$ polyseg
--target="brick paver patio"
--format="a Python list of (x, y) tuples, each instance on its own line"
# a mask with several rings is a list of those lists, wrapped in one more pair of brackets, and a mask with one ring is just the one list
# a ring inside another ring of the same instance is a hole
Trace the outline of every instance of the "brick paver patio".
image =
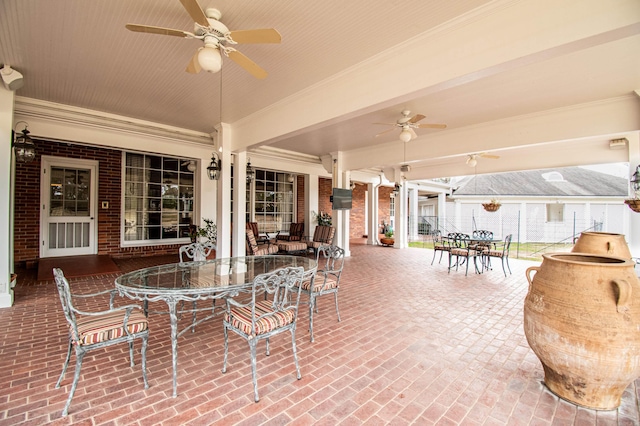
[[(135, 368), (129, 368), (127, 346), (92, 352), (85, 357), (82, 374), (68, 417), (60, 418), (74, 372), (75, 354), (60, 389), (54, 389), (66, 352), (67, 330), (54, 282), (36, 283), (34, 271), (20, 271), (13, 308), (0, 309), (1, 336), (0, 353), (0, 425), (32, 424), (132, 425), (285, 424), (308, 425), (408, 424), (435, 425), (639, 425), (638, 380), (626, 390), (619, 410), (599, 412), (577, 407), (556, 397), (544, 388), (542, 366), (527, 344), (522, 327), (522, 308), (528, 285), (524, 271), (535, 262), (511, 260), (513, 275), (505, 278), (500, 267), (481, 275), (447, 272), (446, 263), (430, 265), (433, 251), (424, 249), (399, 249), (353, 245), (345, 266), (339, 297), (342, 322), (337, 323), (332, 297), (319, 299), (320, 312), (314, 317), (315, 343), (309, 343), (307, 310), (302, 306), (296, 341), (303, 379), (296, 381), (289, 336), (285, 333), (272, 339), (270, 357), (264, 355), (264, 344), (258, 358), (259, 403), (253, 402), (248, 345), (231, 335), (228, 372), (222, 375), (223, 341), (221, 317), (201, 324), (194, 333), (185, 333), (179, 340), (178, 397), (171, 398), (171, 356), (168, 315), (151, 315), (148, 360), (149, 389), (143, 390), (137, 345)], [(75, 292), (91, 292), (112, 287), (116, 274), (69, 280)], [(123, 272), (172, 259), (165, 257), (118, 261)], [(184, 317), (180, 325), (187, 326), (191, 319)]]

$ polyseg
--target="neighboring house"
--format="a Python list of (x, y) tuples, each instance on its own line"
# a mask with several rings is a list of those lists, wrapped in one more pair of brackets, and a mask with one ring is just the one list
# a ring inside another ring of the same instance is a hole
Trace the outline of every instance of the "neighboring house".
[[(521, 242), (570, 242), (581, 232), (588, 229), (599, 231), (628, 234), (629, 215), (635, 214), (623, 202), (629, 195), (629, 184), (627, 179), (578, 167), (563, 168), (469, 176), (463, 179), (447, 200), (445, 212), (439, 215), (439, 228), (444, 232), (462, 231), (469, 232), (475, 229), (490, 229), (500, 238), (512, 233)], [(486, 212), (481, 204), (496, 200), (502, 204), (497, 212)]]

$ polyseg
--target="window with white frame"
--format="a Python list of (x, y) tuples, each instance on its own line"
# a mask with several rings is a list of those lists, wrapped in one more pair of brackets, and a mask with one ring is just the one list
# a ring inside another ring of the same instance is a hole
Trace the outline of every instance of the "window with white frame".
[(194, 207), (194, 187), (195, 177), (194, 172), (190, 170), (191, 160), (174, 157), (126, 152), (123, 153), (125, 166), (123, 182), (124, 208), (123, 239), (125, 244), (148, 243), (173, 243), (178, 239), (189, 237), (188, 229), (193, 217)]
[(564, 204), (560, 203), (549, 203), (551, 204), (546, 204), (547, 222), (564, 222)]
[(390, 217), (394, 217), (395, 215), (395, 197), (391, 196), (393, 197), (390, 197), (390, 208), (389, 215)]
[(258, 225), (260, 232), (265, 232), (288, 231), (290, 224), (294, 221), (295, 201), (294, 185), (289, 178), (289, 174), (285, 173), (257, 169), (253, 183), (252, 182), (254, 192), (253, 205), (254, 218)]

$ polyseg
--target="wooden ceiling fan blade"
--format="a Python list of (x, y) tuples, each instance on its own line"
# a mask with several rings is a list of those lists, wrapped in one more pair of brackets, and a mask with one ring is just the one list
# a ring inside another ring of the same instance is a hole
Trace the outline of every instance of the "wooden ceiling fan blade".
[(173, 36), (182, 37), (182, 38), (187, 37), (191, 35), (190, 33), (184, 31), (166, 28), (160, 27), (142, 25), (134, 24), (126, 24), (125, 27), (129, 30), (134, 32), (138, 32), (156, 34)]
[(259, 43), (281, 43), (281, 35), (276, 29), (254, 29), (252, 30), (243, 30), (231, 31), (229, 35), (233, 41), (240, 44)]
[(416, 114), (408, 121), (411, 123), (415, 123), (427, 117), (424, 117), (426, 116), (420, 114)]
[(418, 124), (417, 127), (420, 128), (429, 128), (444, 129), (448, 126), (444, 124), (428, 124), (424, 123), (426, 124)]
[[(395, 128), (391, 128), (375, 135), (375, 137), (377, 137), (390, 132), (396, 130)], [(373, 123), (376, 124), (387, 124), (385, 123)]]
[(482, 153), (478, 155), (483, 158), (494, 159), (499, 159), (500, 157), (501, 156), (486, 153)]
[(227, 56), (255, 77), (259, 79), (263, 79), (267, 77), (267, 72), (246, 56), (238, 51), (234, 50), (228, 49)]
[(186, 72), (193, 74), (197, 74), (201, 71), (201, 67), (199, 62), (198, 59), (198, 55), (199, 51), (198, 49), (192, 57), (189, 63), (186, 68)]
[(386, 123), (376, 122), (371, 124), (380, 125), (386, 125), (395, 126), (398, 124), (394, 123)]
[(208, 27), (209, 23), (206, 16), (204, 12), (196, 0), (180, 0), (181, 3), (193, 20), (201, 26)]

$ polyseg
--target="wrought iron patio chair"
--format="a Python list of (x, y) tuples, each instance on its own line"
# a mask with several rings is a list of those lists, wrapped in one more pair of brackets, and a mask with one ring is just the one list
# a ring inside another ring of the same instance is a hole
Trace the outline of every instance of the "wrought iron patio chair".
[[(68, 398), (62, 412), (62, 416), (66, 416), (78, 383), (83, 359), (86, 353), (94, 349), (99, 349), (125, 342), (129, 344), (130, 366), (134, 367), (133, 348), (134, 339), (142, 339), (141, 357), (142, 372), (145, 390), (149, 387), (147, 380), (146, 367), (146, 352), (149, 332), (147, 319), (138, 305), (127, 305), (114, 308), (113, 303), (116, 289), (90, 294), (71, 294), (70, 286), (61, 269), (54, 268), (53, 272), (63, 311), (68, 324), (69, 333), (67, 354), (61, 374), (54, 388), (59, 388), (68, 366), (70, 360), (72, 348), (75, 348), (76, 364), (73, 381)], [(94, 298), (111, 292), (108, 310), (97, 312), (87, 312), (77, 309), (72, 300), (80, 298)]]
[(455, 233), (449, 236), (453, 245), (449, 253), (449, 264), (448, 273), (453, 268), (452, 259), (455, 255), (456, 258), (455, 265), (457, 271), (462, 257), (463, 259), (463, 263), (466, 263), (466, 267), (465, 276), (468, 275), (469, 264), (472, 259), (473, 261), (476, 272), (480, 272), (477, 263), (477, 259), (480, 254), (475, 245), (471, 243), (471, 237), (467, 234), (459, 233)]
[(472, 239), (475, 246), (474, 248), (479, 252), (478, 255), (481, 260), (483, 270), (488, 268), (487, 255), (489, 250), (496, 246), (493, 241), (493, 232), (486, 230), (474, 230), (472, 233)]
[[(250, 300), (246, 303), (230, 298), (226, 299), (226, 309), (223, 320), (224, 332), (224, 357), (222, 373), (226, 373), (228, 356), (228, 332), (232, 331), (248, 341), (250, 351), (255, 403), (259, 401), (257, 379), (256, 354), (258, 341), (262, 339), (266, 340), (266, 355), (270, 355), (269, 346), (269, 339), (273, 336), (286, 331), (291, 332), (293, 354), (298, 380), (301, 379), (296, 350), (295, 334), (300, 297), (300, 293), (293, 291), (294, 287), (299, 286), (303, 276), (303, 267), (287, 267), (268, 273), (256, 276), (253, 281)], [(262, 293), (272, 296), (269, 300), (257, 300)]]
[[(209, 241), (202, 243), (198, 242), (184, 245), (179, 248), (179, 254), (180, 262), (199, 261), (206, 261), (209, 255), (217, 249), (215, 244)], [(197, 320), (197, 301), (193, 301), (192, 318), (192, 332), (195, 332), (195, 327)], [(189, 278), (185, 270), (183, 277), (183, 282), (185, 285), (189, 285)], [(212, 312), (215, 308), (215, 299), (213, 299)]]
[(507, 275), (505, 267), (505, 263), (508, 269), (510, 274), (512, 273), (508, 262), (509, 256), (510, 246), (512, 238), (512, 234), (508, 234), (505, 238), (504, 242), (496, 243), (496, 247), (488, 251), (485, 255), (487, 258), (487, 264), (489, 268), (491, 258), (500, 258), (502, 263), (502, 268), (506, 278)]
[(317, 297), (328, 294), (334, 295), (336, 313), (339, 322), (341, 322), (338, 304), (338, 294), (341, 274), (343, 269), (345, 257), (345, 253), (342, 248), (332, 245), (319, 246), (317, 250), (316, 260), (318, 267), (316, 274), (308, 279), (303, 280), (299, 288), (293, 289), (305, 293), (309, 298), (309, 323), (310, 341), (314, 343), (313, 324), (313, 317), (314, 309), (317, 313)]
[(439, 230), (435, 230), (433, 233), (434, 255), (432, 259), (431, 265), (433, 265), (437, 252), (440, 251), (440, 256), (439, 263), (441, 262), (443, 253), (450, 251), (451, 247), (451, 243), (449, 239), (442, 236), (442, 232)]

